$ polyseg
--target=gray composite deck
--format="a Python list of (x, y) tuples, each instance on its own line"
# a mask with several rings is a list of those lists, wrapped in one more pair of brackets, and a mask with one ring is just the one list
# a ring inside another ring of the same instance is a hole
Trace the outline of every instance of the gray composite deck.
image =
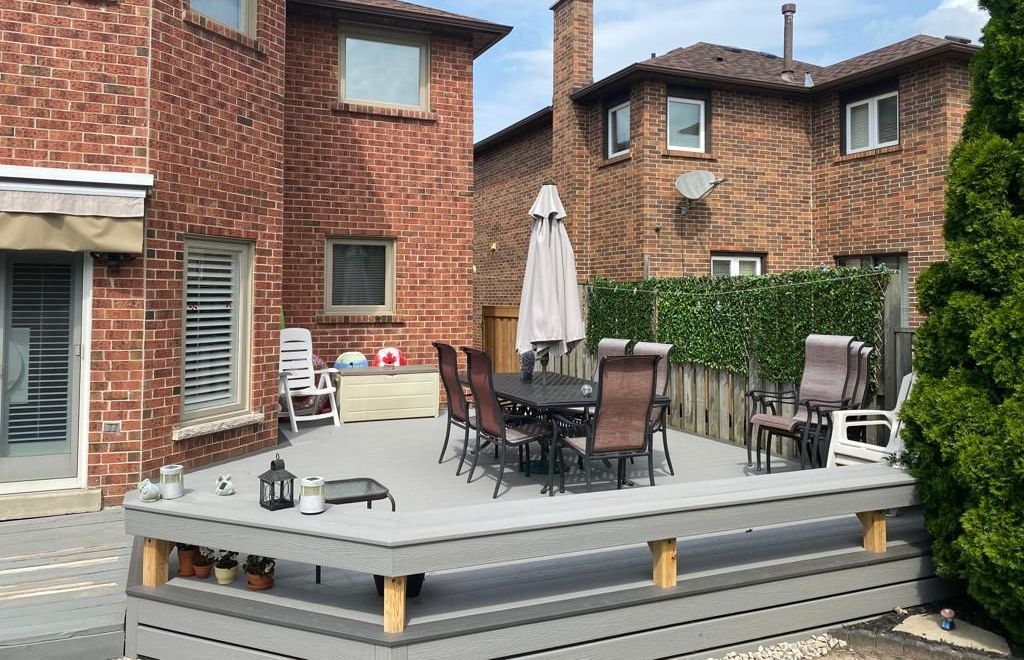
[[(477, 504), (490, 502), (497, 471), (493, 452), (482, 455), (471, 485), (466, 482), (467, 467), (460, 479), (454, 476), (462, 440), (461, 436), (452, 438), (442, 465), (436, 462), (444, 439), (445, 419), (443, 415), (437, 418), (350, 423), (335, 427), (328, 422), (299, 425), (298, 435), (282, 426), (282, 434), (291, 445), (194, 472), (186, 477), (186, 485), (191, 488), (212, 490), (218, 474), (229, 472), (237, 488), (253, 489), (259, 474), (267, 470), (275, 452), (286, 460), (287, 469), (298, 476), (320, 475), (330, 479), (372, 477), (389, 487), (398, 502), (398, 511), (425, 510), (464, 504)], [(655, 477), (657, 485), (681, 484), (742, 476), (747, 473), (745, 451), (740, 447), (685, 433), (669, 430), (669, 441), (675, 476), (668, 474), (661, 447), (660, 435), (656, 440)], [(533, 474), (529, 477), (515, 471), (511, 452), (498, 502), (537, 497), (545, 479), (542, 475)], [(594, 463), (594, 492), (614, 489), (613, 472)], [(629, 466), (629, 475), (639, 487), (648, 487), (646, 461)], [(567, 474), (567, 495), (585, 492), (582, 476), (576, 469)], [(798, 468), (796, 463), (780, 458), (773, 461), (773, 471), (783, 472)], [(382, 506), (379, 515), (385, 515), (386, 506)]]
[(121, 656), (124, 646), (125, 588), (132, 539), (124, 534), (123, 508), (113, 507), (100, 512), (4, 522), (0, 523), (0, 660), (41, 660), (75, 658), (81, 660), (105, 660)]
[[(747, 475), (744, 449), (680, 433), (670, 433), (675, 477), (667, 475), (659, 456), (656, 489), (645, 487), (645, 465), (631, 467), (637, 487), (616, 494), (608, 481), (586, 496), (576, 474), (570, 475), (568, 493), (550, 499), (539, 494), (542, 477), (506, 472), (508, 484), (498, 501), (490, 498), (495, 473), (492, 453), (481, 457), (482, 471), (472, 485), (453, 475), (459, 442), (437, 463), (445, 422), (436, 419), (305, 427), (278, 451), (296, 476), (373, 477), (390, 486), (398, 501), (398, 515), (383, 506), (348, 505), (314, 517), (264, 512), (253, 502), (257, 475), (268, 467), (273, 451), (188, 474), (185, 484), (195, 495), (154, 506), (129, 501), (127, 528), (136, 535), (198, 543), (236, 543), (238, 549), (291, 558), (280, 561), (274, 590), (250, 593), (242, 580), (226, 588), (209, 581), (175, 578), (157, 588), (129, 582), (128, 647), (155, 658), (444, 658), (612, 658), (707, 657), (719, 649), (819, 628), (942, 597), (951, 587), (933, 576), (929, 541), (914, 507), (889, 521), (887, 553), (873, 555), (862, 548), (862, 528), (853, 512), (912, 505), (916, 500), (912, 478), (879, 465), (773, 476)], [(382, 605), (367, 572), (400, 575), (428, 571), (424, 593), (407, 603), (407, 628), (399, 634), (383, 632)], [(651, 585), (651, 556), (643, 541), (678, 536), (678, 582), (668, 590)], [(240, 493), (227, 501), (210, 495), (217, 474), (230, 472)], [(312, 580), (314, 561), (325, 566), (322, 586)]]

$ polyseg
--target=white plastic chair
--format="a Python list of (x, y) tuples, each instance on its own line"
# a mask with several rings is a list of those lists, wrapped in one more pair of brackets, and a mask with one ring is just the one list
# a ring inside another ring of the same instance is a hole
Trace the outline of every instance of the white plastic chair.
[[(279, 371), (280, 375), (280, 393), (286, 400), (287, 413), (293, 433), (297, 433), (297, 422), (333, 418), (334, 425), (340, 426), (340, 422), (335, 395), (336, 389), (330, 375), (338, 373), (337, 369), (331, 368), (315, 371), (313, 365), (312, 339), (309, 330), (302, 328), (290, 328), (281, 330)], [(316, 409), (310, 414), (296, 415), (292, 397), (322, 396), (329, 395), (331, 412), (318, 414)]]
[[(886, 461), (891, 456), (898, 457), (903, 449), (901, 434), (902, 423), (898, 416), (901, 407), (908, 397), (916, 379), (916, 373), (910, 373), (903, 378), (893, 411), (873, 410), (849, 410), (835, 411), (831, 413), (831, 440), (826, 461), (826, 467)], [(885, 426), (888, 430), (888, 439), (884, 446), (872, 444), (850, 438), (850, 429), (859, 427), (865, 429), (872, 426)]]

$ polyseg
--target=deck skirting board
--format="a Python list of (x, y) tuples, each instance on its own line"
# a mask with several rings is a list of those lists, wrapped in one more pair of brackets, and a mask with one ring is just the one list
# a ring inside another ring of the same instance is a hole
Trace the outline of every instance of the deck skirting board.
[[(331, 615), (170, 585), (156, 589), (129, 587), (129, 615), (138, 619), (137, 653), (158, 658), (167, 638), (153, 635), (152, 629), (196, 639), (173, 638), (174, 645), (212, 643), (257, 649), (271, 657), (365, 659), (399, 658), (412, 660), (505, 657), (513, 654), (538, 653), (538, 657), (580, 657), (554, 648), (587, 645), (597, 636), (607, 636), (597, 649), (609, 648), (607, 657), (662, 657), (745, 642), (793, 631), (835, 624), (887, 611), (895, 605), (911, 606), (945, 595), (948, 586), (935, 580), (927, 548), (915, 545), (893, 545), (887, 555), (848, 553), (683, 580), (676, 589), (643, 588), (560, 600), (492, 613), (462, 616), (418, 625), (413, 619), (404, 634), (386, 635), (379, 626)], [(636, 649), (615, 640), (637, 638)], [(699, 646), (680, 644), (678, 638), (700, 642)], [(714, 638), (698, 631), (713, 631)]]
[(77, 660), (108, 660), (121, 656), (124, 651), (125, 634), (122, 629), (93, 634), (77, 635), (67, 638), (10, 646), (0, 646), (0, 657), (4, 660), (66, 660), (71, 657)]
[(620, 660), (627, 657), (633, 660), (657, 659), (698, 653), (704, 658), (717, 647), (741, 644), (771, 635), (808, 630), (856, 619), (891, 610), (896, 605), (911, 605), (947, 597), (956, 593), (956, 586), (938, 577), (790, 605), (599, 640), (594, 642), (525, 655), (505, 656), (522, 660), (573, 660), (584, 657), (588, 660)]

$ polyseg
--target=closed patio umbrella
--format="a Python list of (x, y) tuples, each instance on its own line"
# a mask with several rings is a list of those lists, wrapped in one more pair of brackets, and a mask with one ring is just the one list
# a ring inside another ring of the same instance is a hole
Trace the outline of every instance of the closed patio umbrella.
[(568, 353), (585, 338), (585, 332), (579, 298), (575, 257), (563, 220), (566, 214), (554, 184), (545, 182), (529, 213), (534, 220), (531, 234), (520, 304), (516, 342), (517, 351), (521, 354), (534, 349), (538, 357), (563, 355)]

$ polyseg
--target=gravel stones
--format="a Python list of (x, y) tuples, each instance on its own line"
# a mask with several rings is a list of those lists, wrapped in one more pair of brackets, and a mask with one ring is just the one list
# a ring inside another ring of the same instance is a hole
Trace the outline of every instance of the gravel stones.
[(800, 660), (827, 656), (831, 651), (842, 649), (847, 646), (846, 642), (835, 638), (827, 634), (813, 636), (805, 640), (794, 642), (787, 642), (767, 647), (759, 646), (757, 650), (743, 653), (731, 652), (719, 659), (710, 658), (707, 660)]

